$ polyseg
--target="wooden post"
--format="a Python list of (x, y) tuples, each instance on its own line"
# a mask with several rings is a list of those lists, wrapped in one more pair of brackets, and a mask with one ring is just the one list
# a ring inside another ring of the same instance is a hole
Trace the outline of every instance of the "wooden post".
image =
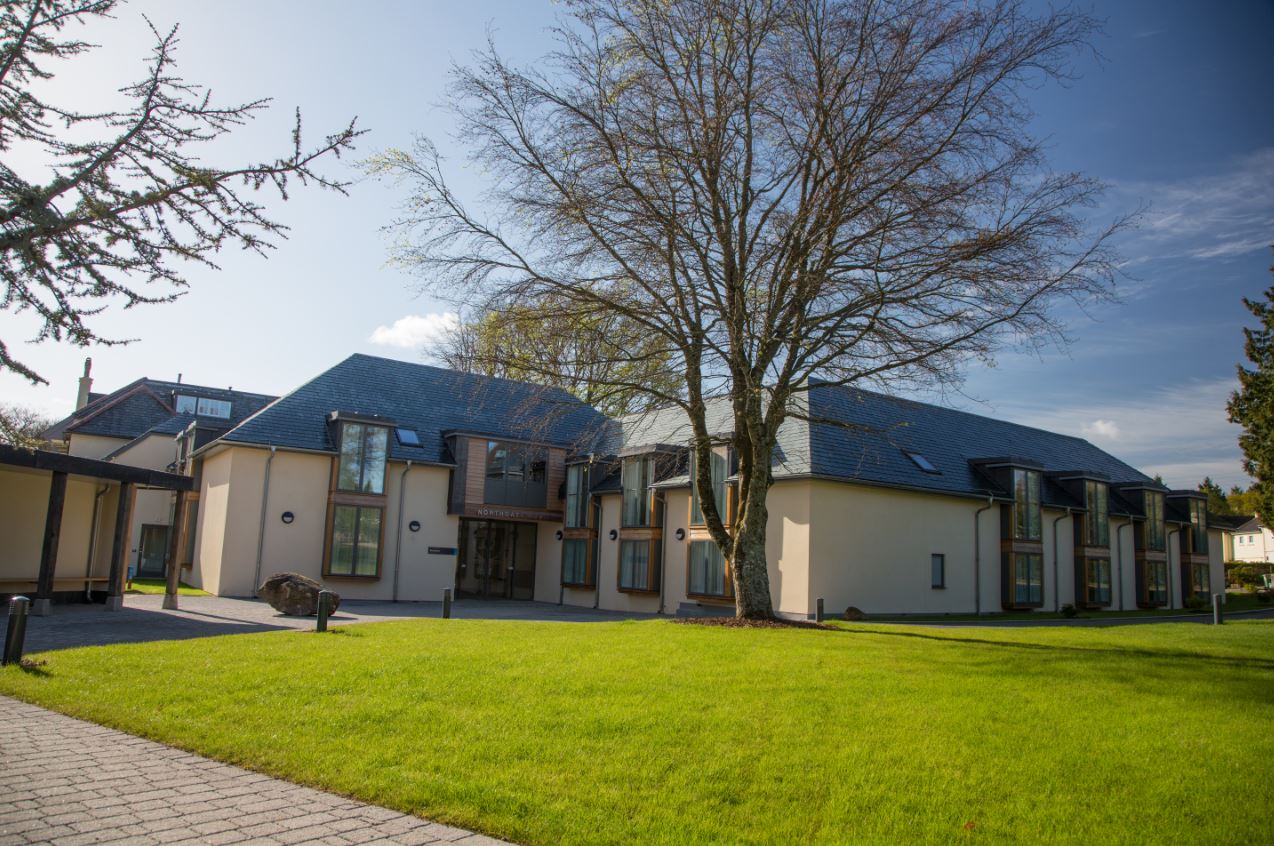
[(106, 610), (120, 610), (122, 606), (122, 598), (123, 580), (125, 576), (127, 548), (129, 536), (131, 504), (133, 492), (133, 483), (121, 483), (119, 490), (119, 501), (117, 507), (115, 526), (111, 552), (111, 559)]
[(166, 566), (166, 589), (162, 607), (171, 610), (178, 610), (178, 593), (181, 565), (179, 558), (179, 546), (183, 531), (187, 491), (180, 490), (176, 492), (175, 506), (171, 523)]
[(31, 613), (37, 616), (45, 616), (50, 613), (56, 563), (67, 484), (67, 473), (54, 470), (52, 474), (36, 594)]

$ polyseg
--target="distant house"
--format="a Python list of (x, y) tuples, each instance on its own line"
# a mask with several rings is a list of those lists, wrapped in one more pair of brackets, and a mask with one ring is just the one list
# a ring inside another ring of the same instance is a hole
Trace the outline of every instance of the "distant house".
[[(733, 603), (730, 565), (708, 538), (691, 475), (689, 426), (678, 409), (611, 420), (562, 391), (356, 354), (181, 457), (180, 469), (194, 477), (194, 495), (182, 522), (181, 561), (193, 583), (218, 595), (245, 596), (270, 572), (297, 571), (332, 584), (343, 596), (366, 599), (438, 600), (446, 588), (468, 596), (541, 601), (635, 611), (695, 613)], [(822, 597), (830, 614), (852, 605), (868, 613), (962, 613), (1059, 608), (1063, 604), (1112, 609), (1175, 607), (1223, 588), (1222, 533), (1209, 525), (1205, 496), (1195, 491), (1173, 491), (1082, 439), (852, 388), (812, 385), (780, 432), (770, 493), (767, 555), (775, 609), (788, 617), (809, 617)], [(728, 516), (733, 512), (736, 460), (724, 438), (733, 426), (726, 401), (710, 405), (711, 430), (722, 439), (711, 457), (713, 497)]]
[(1228, 560), (1251, 562), (1262, 562), (1274, 564), (1274, 532), (1260, 522), (1255, 515), (1236, 525), (1231, 532), (1232, 553)]
[[(187, 452), (224, 434), (274, 400), (274, 396), (144, 378), (107, 393), (93, 393), (90, 359), (80, 380), (76, 411), (47, 429), (44, 436), (67, 455), (162, 472), (176, 472), (180, 466), (182, 449)], [(163, 578), (173, 516), (173, 491), (138, 489), (132, 506), (128, 547), (128, 566), (139, 576)]]

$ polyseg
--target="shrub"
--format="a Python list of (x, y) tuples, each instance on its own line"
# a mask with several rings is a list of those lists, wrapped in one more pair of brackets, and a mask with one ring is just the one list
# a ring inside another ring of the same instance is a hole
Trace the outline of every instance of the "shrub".
[(1068, 603), (1061, 606), (1060, 613), (1063, 617), (1070, 618), (1076, 617), (1078, 613), (1078, 609), (1072, 604)]
[(1261, 562), (1231, 561), (1225, 563), (1226, 581), (1231, 584), (1236, 584), (1248, 589), (1263, 587), (1262, 575), (1269, 571), (1269, 564)]
[(1197, 610), (1202, 609), (1209, 606), (1211, 604), (1206, 599), (1197, 595), (1193, 594), (1185, 599), (1184, 604), (1185, 608)]
[(1271, 592), (1269, 589), (1261, 588), (1256, 591), (1256, 598), (1258, 602), (1267, 604), (1271, 602)]

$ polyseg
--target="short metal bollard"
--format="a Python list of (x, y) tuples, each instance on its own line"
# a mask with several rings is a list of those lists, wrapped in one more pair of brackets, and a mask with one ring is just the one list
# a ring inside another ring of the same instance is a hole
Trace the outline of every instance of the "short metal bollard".
[(316, 632), (327, 632), (328, 620), (331, 613), (331, 602), (332, 592), (325, 590), (321, 590), (318, 595), (318, 600)]
[(821, 623), (824, 621), (824, 598), (818, 597), (816, 603), (816, 622)]
[(451, 616), (452, 592), (450, 589), (445, 589), (443, 596), (443, 606), (442, 615), (444, 619), (449, 619)]
[(14, 596), (10, 602), (3, 656), (0, 665), (6, 665), (12, 663), (19, 663), (22, 659), (30, 600), (24, 596)]
[(1219, 625), (1223, 623), (1223, 614), (1222, 610), (1223, 594), (1213, 594), (1213, 625)]

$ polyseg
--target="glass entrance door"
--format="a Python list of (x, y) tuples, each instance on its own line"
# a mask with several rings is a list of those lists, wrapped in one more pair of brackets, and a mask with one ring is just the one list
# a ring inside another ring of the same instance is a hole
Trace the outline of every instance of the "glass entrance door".
[(537, 528), (536, 524), (480, 520), (461, 520), (460, 539), (456, 585), (457, 595), (497, 599), (512, 599), (529, 600), (533, 598)]
[(165, 573), (165, 561), (168, 547), (169, 527), (162, 525), (142, 525), (138, 566), (138, 575), (145, 577), (163, 577)]

